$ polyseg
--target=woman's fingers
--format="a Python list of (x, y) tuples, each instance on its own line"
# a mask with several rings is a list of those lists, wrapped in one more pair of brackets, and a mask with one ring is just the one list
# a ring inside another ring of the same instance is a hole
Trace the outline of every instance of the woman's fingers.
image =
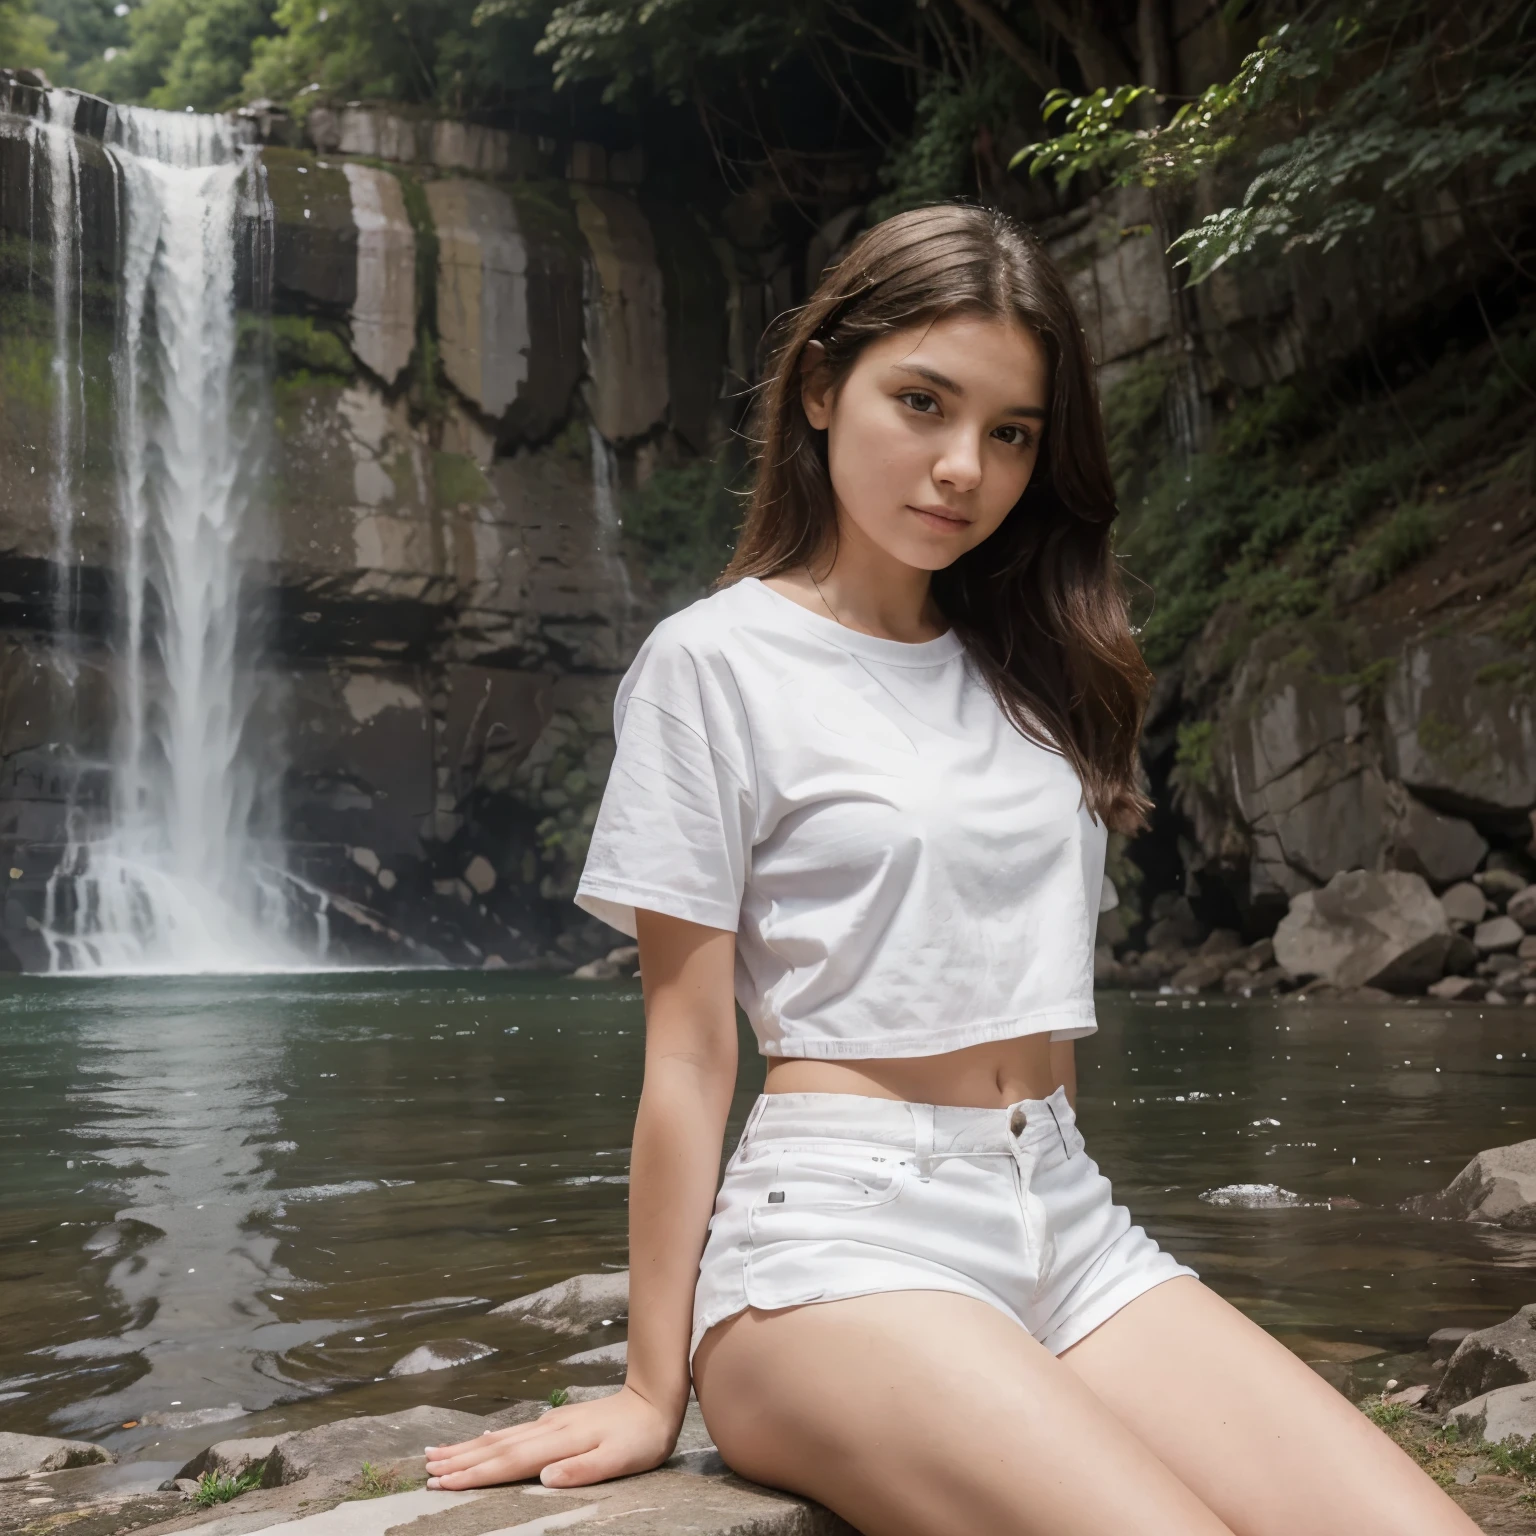
[(426, 1453), (427, 1471), (431, 1475), (460, 1470), (496, 1456), (510, 1447), (522, 1447), (545, 1437), (558, 1426), (540, 1420), (489, 1433), (475, 1439), (447, 1447), (428, 1447)]
[[(514, 1440), (485, 1437), (483, 1442), (469, 1442), (462, 1455), (443, 1461), (428, 1461), (428, 1487), (452, 1491), (526, 1479), (537, 1475), (549, 1464), (590, 1451), (599, 1443), (591, 1432), (584, 1433), (569, 1420), (564, 1425), (548, 1426), (545, 1434), (523, 1434)], [(516, 1426), (526, 1431), (536, 1426)]]

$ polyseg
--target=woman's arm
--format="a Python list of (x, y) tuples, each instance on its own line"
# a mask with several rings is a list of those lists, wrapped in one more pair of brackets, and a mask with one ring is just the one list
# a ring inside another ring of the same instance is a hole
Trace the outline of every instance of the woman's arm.
[(617, 1394), (549, 1410), (536, 1420), (453, 1446), (428, 1448), (429, 1487), (456, 1490), (539, 1477), (546, 1486), (575, 1487), (647, 1470), (663, 1462), (675, 1446), (690, 1391), (688, 1356), (694, 1290), (717, 1186), (724, 1131), (738, 1070), (734, 998), (734, 933), (643, 910), (636, 914), (646, 1018), (645, 1069), (633, 1140), (629, 1192), (630, 1281), (628, 1362), (625, 1386)]
[(1052, 1041), (1049, 1048), (1052, 1083), (1064, 1086), (1069, 1104), (1075, 1112), (1076, 1106), (1077, 1086), (1075, 1064), (1075, 1040)]
[(636, 914), (646, 1012), (645, 1076), (636, 1123), (630, 1177), (630, 1320), (626, 1384), (671, 1420), (675, 1439), (690, 1391), (688, 1356), (694, 1291), (718, 1183), (724, 1129), (734, 1090), (738, 1064), (734, 996), (734, 934), (642, 910)]

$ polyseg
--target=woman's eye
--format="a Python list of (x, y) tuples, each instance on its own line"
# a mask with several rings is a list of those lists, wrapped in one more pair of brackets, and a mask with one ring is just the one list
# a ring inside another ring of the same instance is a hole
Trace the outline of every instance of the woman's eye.
[(1033, 441), (1033, 435), (1028, 428), (1010, 424), (997, 429), (997, 434), (1013, 434), (1002, 438), (1004, 442), (1012, 446), (1028, 447)]
[(937, 410), (938, 404), (934, 397), (924, 392), (905, 392), (897, 397), (908, 404), (912, 409), (925, 413), (931, 413)]

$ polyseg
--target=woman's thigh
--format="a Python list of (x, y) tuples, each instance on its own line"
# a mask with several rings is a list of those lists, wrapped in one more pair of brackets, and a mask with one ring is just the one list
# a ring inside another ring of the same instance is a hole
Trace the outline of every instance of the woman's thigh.
[(1068, 1368), (1001, 1311), (973, 1297), (939, 1291), (903, 1290), (735, 1315), (707, 1331), (694, 1357), (695, 1388), (707, 1426), (726, 1463), (745, 1477), (819, 1500), (868, 1536), (949, 1536), (968, 1529), (1006, 1536), (1229, 1536), (1231, 1531)]
[(1197, 1279), (1179, 1275), (1141, 1294), (1058, 1357), (1159, 1459), (1239, 1536), (1374, 1536), (1474, 1536), (1478, 1528), (1383, 1432), (1281, 1344)]

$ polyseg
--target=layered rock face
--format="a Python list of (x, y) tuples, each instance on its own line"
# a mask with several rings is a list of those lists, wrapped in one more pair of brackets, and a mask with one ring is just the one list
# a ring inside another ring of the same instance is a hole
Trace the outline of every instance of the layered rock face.
[[(741, 312), (743, 277), (688, 210), (655, 203), (633, 185), (570, 178), (593, 160), (441, 122), (381, 144), (379, 122), (345, 121), (334, 134), (320, 118), (322, 151), (267, 145), (261, 155), (270, 207), (269, 318), (261, 313), (261, 273), (244, 273), (241, 318), (253, 358), (271, 352), (269, 446), (259, 499), (267, 533), (254, 596), (270, 636), (251, 730), (279, 742), (289, 868), (327, 894), (334, 954), (494, 965), (579, 960), (611, 948), (614, 936), (570, 908), (569, 897), (611, 754), (611, 699), (617, 678), (659, 610), (649, 585), (620, 542), (619, 494), (653, 467), (709, 449), (725, 429), (729, 314)], [(101, 802), (111, 748), (113, 671), (126, 663), (110, 638), (121, 599), (109, 360), (121, 291), (112, 160), (89, 130), (101, 113), (78, 112), (84, 441), (73, 485), (79, 597), (77, 635), (61, 645), (50, 599), (58, 539), (51, 504), (54, 394), (50, 381), (48, 178), (32, 128), (41, 97), (12, 76), (0, 110), (0, 297), (15, 319), (0, 345), (0, 863), (12, 871), (0, 926), (0, 961), (39, 969), (47, 963), (37, 934), (73, 807)]]

